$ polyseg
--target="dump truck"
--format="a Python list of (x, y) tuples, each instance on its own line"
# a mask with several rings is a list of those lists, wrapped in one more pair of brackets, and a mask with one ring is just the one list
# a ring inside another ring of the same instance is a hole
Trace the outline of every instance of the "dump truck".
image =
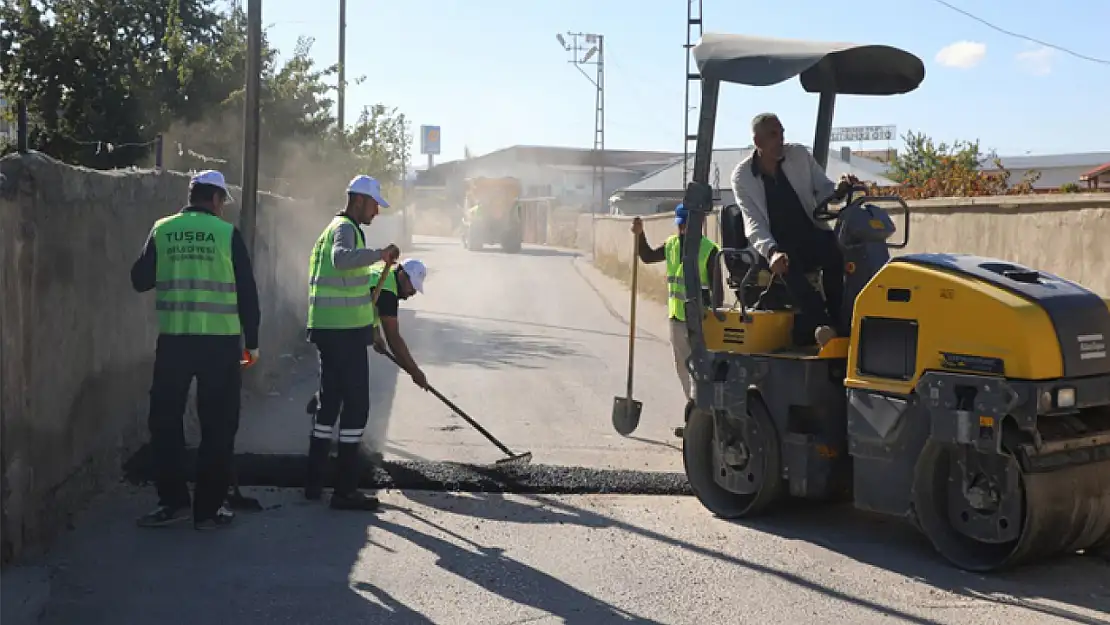
[(462, 241), (466, 248), (473, 251), (481, 250), (485, 244), (499, 244), (504, 251), (516, 254), (521, 248), (523, 237), (523, 220), (522, 209), (518, 201), (522, 192), (522, 185), (518, 178), (511, 177), (480, 177), (467, 179), (462, 224)]
[[(768, 515), (786, 498), (851, 502), (858, 509), (905, 519), (927, 537), (937, 552), (959, 569), (986, 572), (1110, 545), (1110, 301), (1075, 282), (1013, 261), (948, 251), (890, 256), (909, 242), (909, 208), (898, 196), (872, 197), (864, 186), (834, 209), (832, 197), (817, 203), (813, 218), (830, 223), (844, 254), (844, 317), (851, 320), (850, 333), (822, 345), (794, 345), (791, 331), (797, 310), (788, 292), (776, 298), (758, 296), (781, 285), (771, 278), (767, 262), (749, 246), (736, 205), (723, 208), (721, 253), (738, 299), (734, 307), (707, 307), (698, 296), (683, 299), (692, 354), (688, 364), (697, 392), (681, 429), (684, 469), (694, 494), (708, 510), (725, 519)], [(925, 78), (924, 64), (916, 55), (890, 46), (802, 41), (707, 33), (693, 49), (701, 81), (701, 107), (692, 179), (683, 196), (689, 215), (683, 259), (685, 293), (699, 293), (698, 243), (706, 216), (713, 210), (709, 178), (719, 91), (725, 82), (767, 87), (797, 77), (806, 92), (820, 94), (813, 154), (820, 167), (826, 167), (836, 95), (888, 96), (912, 92)], [(903, 215), (900, 229), (892, 215)]]

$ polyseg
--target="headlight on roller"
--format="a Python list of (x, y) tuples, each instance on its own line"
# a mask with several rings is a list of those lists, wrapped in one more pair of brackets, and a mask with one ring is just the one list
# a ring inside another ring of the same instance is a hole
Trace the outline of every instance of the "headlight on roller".
[(1076, 396), (1074, 388), (1061, 388), (1056, 391), (1056, 406), (1059, 408), (1073, 408), (1076, 404)]

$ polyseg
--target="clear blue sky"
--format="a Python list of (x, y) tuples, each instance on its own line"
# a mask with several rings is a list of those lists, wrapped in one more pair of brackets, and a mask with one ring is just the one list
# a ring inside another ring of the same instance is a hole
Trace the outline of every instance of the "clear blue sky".
[[(347, 42), (348, 80), (365, 74), (366, 82), (348, 88), (346, 118), (351, 123), (363, 106), (378, 103), (399, 107), (415, 124), (441, 125), (443, 151), (436, 163), (460, 158), (466, 145), (477, 155), (514, 144), (592, 146), (594, 86), (569, 63), (554, 34), (570, 31), (604, 33), (606, 52), (606, 148), (682, 150), (685, 59), (686, 0), (347, 0)], [(884, 98), (842, 97), (837, 105), (835, 126), (897, 124), (899, 136), (907, 130), (924, 131), (938, 140), (975, 139), (1004, 155), (1110, 150), (1110, 66), (1086, 61), (1000, 33), (931, 0), (780, 0), (776, 2), (704, 0), (705, 31), (897, 45), (915, 53), (926, 62), (926, 81), (912, 94)], [(952, 4), (1006, 29), (1094, 57), (1110, 59), (1110, 3), (1105, 0), (1061, 0), (1055, 4), (1025, 0), (947, 0)], [(749, 145), (748, 120), (763, 110), (778, 112), (785, 125), (788, 140), (811, 143), (817, 97), (803, 92), (796, 79), (769, 89), (725, 85), (716, 143), (718, 147)], [(315, 37), (313, 55), (321, 65), (338, 59), (338, 0), (265, 0), (263, 19), (275, 47), (290, 54), (299, 35)], [(866, 143), (864, 149), (883, 149), (886, 143)]]

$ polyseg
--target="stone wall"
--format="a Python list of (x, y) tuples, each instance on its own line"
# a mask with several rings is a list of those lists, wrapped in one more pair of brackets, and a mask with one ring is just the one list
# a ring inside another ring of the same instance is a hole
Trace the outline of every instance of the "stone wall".
[[(892, 250), (892, 255), (926, 252), (961, 252), (1006, 259), (1053, 273), (1077, 282), (1110, 298), (1110, 193), (1088, 193), (1084, 194), (1015, 196), (968, 198), (942, 198), (909, 202), (911, 213), (909, 246), (902, 250)], [(628, 278), (633, 250), (632, 217), (599, 216), (593, 222), (589, 214), (579, 220), (577, 246), (587, 252), (593, 252), (595, 264), (606, 273), (624, 279)], [(639, 267), (639, 283), (645, 294), (656, 299), (665, 298), (664, 267), (660, 264)], [(643, 216), (645, 234), (653, 246), (661, 245), (665, 238), (676, 231), (672, 214)], [(707, 218), (707, 234), (716, 241), (720, 241), (716, 215)], [(895, 222), (901, 230), (903, 217), (894, 213)], [(900, 242), (901, 232), (893, 236)]]
[[(2, 413), (2, 553), (5, 564), (25, 547), (50, 538), (87, 497), (118, 476), (121, 462), (147, 439), (146, 412), (157, 325), (153, 293), (137, 294), (131, 288), (129, 270), (155, 220), (182, 207), (187, 197), (188, 177), (177, 172), (141, 170), (104, 172), (69, 166), (39, 154), (6, 156), (2, 162), (4, 181), (0, 202), (0, 251), (3, 259), (0, 306), (0, 409)], [(260, 194), (253, 264), (260, 294), (262, 313), (259, 363), (243, 377), (247, 390), (267, 388), (287, 362), (282, 356), (304, 346), (308, 259), (312, 244), (337, 207), (316, 207), (272, 195)], [(389, 224), (376, 222), (368, 232), (368, 240), (390, 239)], [(228, 206), (228, 220), (238, 224), (240, 202)], [(240, 189), (232, 188), (233, 197), (241, 201)]]

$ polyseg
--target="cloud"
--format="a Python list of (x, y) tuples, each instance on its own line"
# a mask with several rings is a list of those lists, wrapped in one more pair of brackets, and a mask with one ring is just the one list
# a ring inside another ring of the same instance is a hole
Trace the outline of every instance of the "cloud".
[(1019, 65), (1027, 72), (1035, 76), (1045, 76), (1052, 72), (1052, 65), (1057, 56), (1056, 50), (1043, 46), (1037, 48), (1018, 53), (1015, 58)]
[(943, 48), (937, 53), (935, 60), (942, 65), (961, 69), (970, 69), (979, 64), (986, 55), (986, 44), (972, 41), (958, 41)]

